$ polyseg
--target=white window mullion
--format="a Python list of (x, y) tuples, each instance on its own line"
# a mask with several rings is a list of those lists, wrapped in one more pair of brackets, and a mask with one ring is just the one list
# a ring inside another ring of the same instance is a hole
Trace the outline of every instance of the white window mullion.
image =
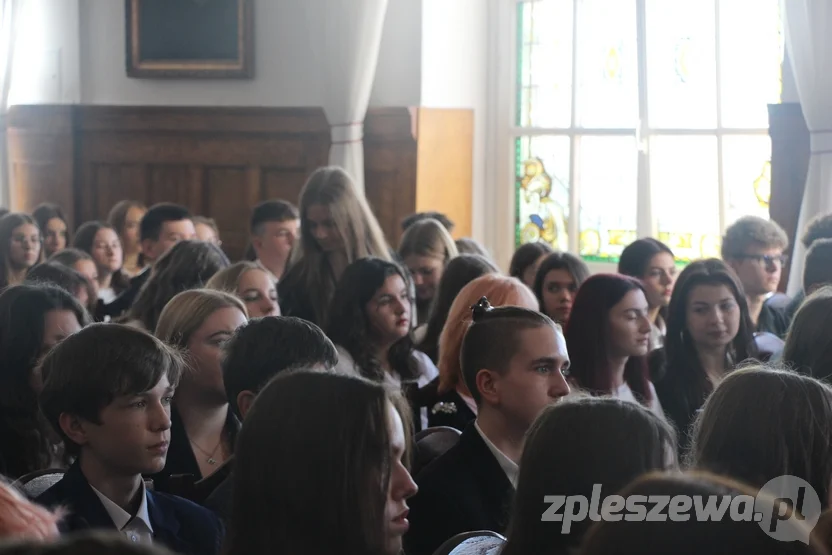
[(722, 57), (721, 48), (720, 5), (720, 0), (714, 0), (715, 18), (715, 51), (716, 91), (717, 129), (717, 160), (718, 182), (719, 206), (719, 224), (720, 228), (719, 233), (723, 234), (727, 226), (727, 216), (729, 204), (728, 191), (723, 176), (723, 135), (722, 130), (723, 126), (722, 119), (722, 80), (721, 61)]
[(577, 170), (579, 158), (578, 159), (579, 140), (576, 135), (578, 120), (577, 100), (578, 76), (579, 24), (580, 0), (573, 0), (572, 73), (571, 110), (570, 171), (569, 217), (567, 222), (568, 246), (570, 252), (580, 253), (580, 176)]
[(652, 187), (650, 179), (650, 168), (649, 145), (650, 138), (649, 119), (649, 109), (647, 83), (647, 71), (646, 8), (646, 0), (637, 0), (636, 14), (637, 38), (639, 119), (637, 133), (638, 158), (637, 183), (637, 233), (638, 237), (655, 236), (657, 231), (656, 217), (654, 213)]

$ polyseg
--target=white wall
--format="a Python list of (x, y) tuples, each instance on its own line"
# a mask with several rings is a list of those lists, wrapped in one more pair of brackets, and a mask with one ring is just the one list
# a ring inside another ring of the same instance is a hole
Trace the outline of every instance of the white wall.
[[(308, 66), (309, 44), (315, 39), (316, 29), (307, 23), (302, 0), (255, 0), (255, 78), (251, 80), (152, 80), (127, 78), (125, 66), (125, 3), (121, 0), (73, 0), (80, 2), (81, 102), (85, 104), (202, 105), (249, 106), (320, 106), (322, 85), (318, 73)], [(376, 83), (370, 105), (393, 106), (419, 105), (421, 68), (420, 49), (420, 6), (418, 0), (390, 0), (383, 38)], [(37, 0), (62, 4), (66, 0)]]
[(473, 235), (476, 240), (486, 241), (486, 214), (488, 199), (486, 193), (486, 145), (488, 54), (488, 0), (422, 0), (422, 71), (421, 94), (422, 106), (434, 108), (470, 108), (474, 110), (475, 122), (474, 127), (473, 212)]
[(9, 104), (32, 103), (76, 103), (80, 101), (80, 69), (78, 0), (28, 0), (25, 4), (21, 22), (23, 26), (18, 35)]

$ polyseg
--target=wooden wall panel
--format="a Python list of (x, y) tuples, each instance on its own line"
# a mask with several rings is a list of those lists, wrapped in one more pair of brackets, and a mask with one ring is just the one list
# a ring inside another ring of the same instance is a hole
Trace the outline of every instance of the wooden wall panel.
[(15, 106), (10, 111), (6, 120), (7, 153), (11, 180), (9, 193), (11, 210), (29, 212), (41, 202), (57, 202), (63, 206), (67, 217), (72, 221), (75, 217), (73, 191), (74, 163), (73, 110), (68, 106)]
[[(72, 228), (87, 220), (105, 218), (114, 204), (123, 199), (137, 199), (148, 205), (163, 201), (182, 203), (195, 213), (216, 219), (228, 256), (239, 259), (248, 241), (248, 223), (253, 205), (268, 198), (281, 198), (297, 204), (302, 185), (315, 169), (328, 163), (331, 133), (322, 108), (250, 108), (110, 106), (16, 106), (9, 112), (7, 137), (12, 176), (12, 209), (29, 210), (43, 200), (58, 202), (67, 211)], [(464, 121), (444, 119), (454, 111), (431, 111), (422, 121), (420, 134), (436, 144), (429, 148), (418, 145), (417, 123), (421, 109), (387, 108), (369, 110), (365, 123), (366, 196), (392, 246), (398, 243), (402, 218), (418, 210), (442, 210), (456, 221), (458, 230), (470, 230), (470, 211), (458, 214), (457, 206), (469, 195), (470, 183), (457, 184), (463, 191), (457, 197), (437, 195), (433, 189), (447, 186), (434, 177), (452, 173), (446, 164), (470, 164), (465, 152), (471, 149)], [(453, 136), (441, 132), (446, 125), (455, 130)], [(447, 150), (450, 154), (443, 157), (435, 155)]]
[(147, 203), (148, 199), (147, 177), (147, 168), (139, 164), (117, 164), (95, 163), (86, 168), (89, 176), (85, 181), (88, 186), (80, 190), (82, 202), (78, 212), (83, 215), (78, 224), (93, 218), (104, 219), (115, 204), (124, 199), (134, 199)]
[(368, 203), (375, 213), (391, 247), (396, 248), (401, 236), (401, 221), (415, 210), (417, 162), (417, 145), (414, 133), (412, 112), (404, 107), (369, 110), (365, 124), (364, 146), (365, 150), (365, 192)]
[[(79, 107), (75, 132), (78, 151), (79, 180), (76, 185), (81, 220), (102, 217), (115, 202), (124, 198), (135, 198), (149, 205), (159, 202), (174, 202), (185, 205), (195, 213), (217, 220), (225, 251), (234, 259), (241, 258), (248, 241), (248, 223), (252, 206), (268, 198), (284, 198), (296, 203), (300, 189), (311, 171), (326, 163), (329, 146), (329, 128), (321, 109), (255, 109), (136, 107)], [(101, 174), (101, 165), (106, 165), (109, 173)]]

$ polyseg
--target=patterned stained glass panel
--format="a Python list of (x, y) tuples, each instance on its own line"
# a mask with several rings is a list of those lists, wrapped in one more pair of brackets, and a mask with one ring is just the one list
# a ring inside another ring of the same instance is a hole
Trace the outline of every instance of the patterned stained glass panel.
[(545, 241), (557, 249), (568, 250), (567, 225), (569, 210), (570, 138), (563, 136), (535, 136), (516, 138), (516, 190), (517, 200), (516, 241), (518, 245), (530, 242)]
[(636, 0), (580, 0), (578, 7), (578, 21), (579, 29), (577, 37), (578, 70), (577, 93), (577, 125), (583, 127), (608, 128), (636, 128), (638, 120), (638, 69)]
[(744, 215), (754, 215), (769, 219), (769, 203), (771, 191), (771, 142), (767, 135), (755, 135), (753, 136), (727, 136), (723, 138), (723, 181), (728, 194), (728, 210), (726, 216), (726, 225), (729, 225)]
[(688, 136), (656, 137), (650, 140), (650, 179), (654, 194), (653, 210), (657, 217), (658, 238), (670, 246), (677, 258), (683, 260), (693, 260), (704, 257), (719, 257), (721, 236), (718, 173), (717, 140), (715, 136), (692, 137)]
[(716, 87), (715, 4), (711, 1), (671, 0), (646, 0), (647, 34), (647, 80), (649, 100), (649, 126), (656, 128), (671, 128), (684, 129), (715, 128), (717, 124)]
[(580, 254), (586, 259), (592, 261), (617, 262), (624, 247), (637, 238), (637, 168), (638, 158), (635, 139), (631, 137), (581, 137), (578, 144), (578, 184), (580, 192)]
[(737, 128), (766, 128), (768, 124), (767, 104), (780, 102), (782, 87), (782, 65), (784, 53), (784, 46), (779, 4), (779, 0), (721, 0), (720, 4), (720, 35), (722, 94), (722, 126)]
[(518, 62), (517, 125), (527, 127), (544, 127), (565, 128), (571, 125), (572, 111), (573, 0), (538, 0), (518, 3), (518, 46), (519, 58)]

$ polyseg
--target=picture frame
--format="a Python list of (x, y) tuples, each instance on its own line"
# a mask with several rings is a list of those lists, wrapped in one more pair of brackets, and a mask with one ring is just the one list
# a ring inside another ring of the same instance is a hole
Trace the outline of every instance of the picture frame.
[(245, 79), (254, 77), (253, 0), (124, 0), (126, 13), (126, 56), (127, 76), (134, 78), (190, 78)]

